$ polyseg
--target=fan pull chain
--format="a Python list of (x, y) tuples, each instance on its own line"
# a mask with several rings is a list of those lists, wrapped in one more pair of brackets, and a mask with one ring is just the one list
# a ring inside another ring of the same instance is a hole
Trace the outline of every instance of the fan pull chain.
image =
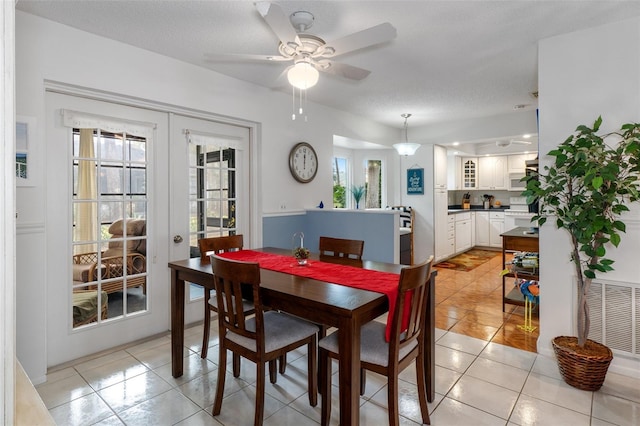
[[(308, 123), (308, 118), (304, 110), (304, 106), (306, 105), (307, 97), (306, 90), (298, 89), (298, 115), (304, 116), (304, 121)], [(296, 88), (292, 86), (292, 121), (296, 121)]]
[(295, 109), (295, 88), (296, 87), (292, 86), (292, 119), (294, 122), (296, 118)]

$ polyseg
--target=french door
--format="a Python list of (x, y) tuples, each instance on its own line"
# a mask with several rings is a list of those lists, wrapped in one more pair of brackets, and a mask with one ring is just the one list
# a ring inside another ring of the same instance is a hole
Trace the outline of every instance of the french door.
[(45, 262), (47, 281), (46, 293), (47, 305), (47, 365), (51, 366), (167, 330), (168, 321), (169, 289), (167, 284), (166, 266), (156, 237), (159, 227), (157, 211), (167, 204), (167, 195), (161, 193), (163, 173), (158, 173), (158, 166), (168, 147), (168, 114), (150, 110), (47, 91), (46, 155), (47, 197)]
[[(171, 135), (171, 161), (169, 170), (171, 183), (170, 208), (171, 247), (170, 256), (174, 260), (200, 256), (197, 242), (198, 238), (242, 234), (246, 245), (251, 241), (249, 221), (249, 174), (249, 145), (250, 132), (247, 127), (173, 114), (170, 119)], [(201, 320), (203, 316), (203, 290), (200, 286), (191, 285), (187, 292), (185, 312), (185, 322), (189, 323)]]

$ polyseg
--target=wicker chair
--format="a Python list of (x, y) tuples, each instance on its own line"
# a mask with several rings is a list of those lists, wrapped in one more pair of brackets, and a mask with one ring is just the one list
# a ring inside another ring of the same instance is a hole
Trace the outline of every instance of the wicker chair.
[[(97, 321), (98, 315), (98, 292), (94, 290), (77, 290), (73, 292), (73, 327), (77, 327), (89, 324)], [(108, 317), (108, 295), (104, 290), (101, 295), (101, 306), (100, 311), (102, 320), (106, 320)]]
[[(99, 277), (102, 281), (101, 289), (109, 294), (114, 292), (123, 291), (123, 277), (126, 277), (127, 288), (142, 287), (144, 295), (146, 292), (146, 238), (138, 238), (146, 236), (146, 224), (144, 220), (128, 219), (126, 223), (122, 220), (118, 220), (111, 225), (108, 231), (112, 236), (108, 244), (108, 249), (100, 253), (96, 252), (82, 253), (73, 256), (73, 276), (74, 282), (91, 283), (83, 287), (78, 287), (76, 289), (97, 290), (97, 284), (93, 284)], [(127, 247), (125, 256), (123, 237), (126, 231)]]

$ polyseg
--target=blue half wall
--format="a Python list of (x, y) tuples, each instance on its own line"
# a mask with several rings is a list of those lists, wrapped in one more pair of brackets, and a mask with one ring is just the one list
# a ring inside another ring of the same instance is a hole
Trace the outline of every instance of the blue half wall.
[(263, 246), (268, 247), (276, 247), (290, 249), (299, 244), (292, 241), (293, 234), (302, 231), (304, 235), (304, 245), (313, 252), (318, 252), (318, 242), (320, 236), (364, 240), (363, 258), (369, 260), (393, 263), (399, 263), (399, 233), (397, 212), (388, 210), (366, 210), (316, 209), (297, 213), (267, 216), (263, 217)]

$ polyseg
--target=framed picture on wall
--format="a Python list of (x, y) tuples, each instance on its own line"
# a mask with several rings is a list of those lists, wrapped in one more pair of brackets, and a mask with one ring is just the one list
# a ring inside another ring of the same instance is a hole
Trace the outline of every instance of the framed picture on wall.
[(16, 175), (16, 186), (31, 186), (32, 182), (33, 166), (29, 152), (30, 143), (33, 143), (33, 133), (35, 130), (35, 118), (21, 116), (17, 116), (16, 119), (15, 148), (16, 158), (16, 167), (15, 171)]
[(407, 170), (407, 195), (413, 195), (424, 194), (424, 168), (411, 168)]

